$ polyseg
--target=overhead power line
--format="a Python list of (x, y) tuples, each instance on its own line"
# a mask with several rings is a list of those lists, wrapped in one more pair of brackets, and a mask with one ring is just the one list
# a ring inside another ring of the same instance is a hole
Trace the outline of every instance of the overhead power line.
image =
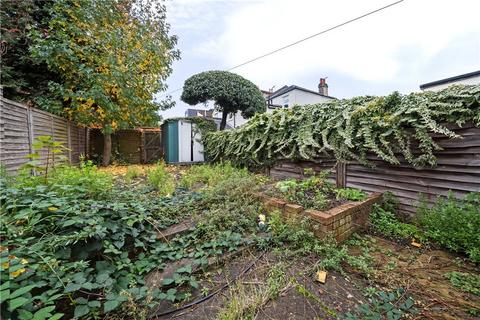
[[(394, 2), (387, 5), (366, 13), (336, 25), (328, 28), (304, 38), (291, 43), (259, 56), (239, 64), (225, 70), (230, 71), (246, 65), (264, 58), (291, 47), (313, 38), (334, 30), (341, 27), (369, 16), (403, 2), (405, 0), (401, 0)], [(163, 95), (170, 95), (182, 89), (184, 87), (181, 87)]]

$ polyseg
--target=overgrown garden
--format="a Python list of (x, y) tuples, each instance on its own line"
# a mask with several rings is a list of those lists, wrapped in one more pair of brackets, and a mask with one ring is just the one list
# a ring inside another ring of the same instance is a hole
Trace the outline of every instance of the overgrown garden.
[[(393, 319), (420, 312), (418, 299), (413, 291), (397, 282), (382, 285), (383, 269), (376, 269), (375, 254), (384, 250), (372, 236), (356, 236), (342, 246), (333, 240), (318, 241), (310, 230), (308, 219), (284, 220), (280, 214), (265, 215), (261, 204), (254, 194), (264, 186), (270, 185), (297, 200), (299, 190), (314, 190), (313, 195), (327, 187), (325, 176), (312, 176), (309, 180), (274, 184), (266, 177), (232, 167), (229, 163), (197, 166), (181, 169), (160, 164), (146, 168), (131, 166), (122, 174), (113, 174), (106, 170), (100, 170), (88, 161), (79, 167), (57, 166), (33, 178), (27, 171), (17, 177), (1, 176), (2, 226), (1, 230), (2, 302), (2, 317), (24, 319), (96, 318), (122, 319), (127, 318), (154, 318), (202, 296), (209, 297), (217, 290), (209, 279), (218, 263), (227, 266), (246, 249), (268, 265), (267, 281), (252, 291), (234, 280), (225, 290), (234, 294), (218, 311), (218, 319), (241, 319), (253, 317), (266, 307), (269, 301), (279, 298), (289, 287), (322, 310), (331, 318), (361, 319), (385, 316), (390, 312)], [(437, 246), (467, 254), (471, 261), (478, 262), (479, 240), (470, 231), (480, 227), (479, 221), (471, 218), (479, 215), (478, 194), (473, 194), (463, 201), (452, 199), (440, 200), (429, 218), (414, 226), (397, 221), (391, 200), (377, 207), (372, 214), (372, 232), (407, 244), (414, 239), (426, 247)], [(360, 275), (356, 288), (362, 292), (364, 302), (339, 311), (324, 303), (299, 277), (315, 278), (316, 272), (322, 270), (338, 273), (338, 277)], [(478, 273), (460, 269), (444, 274), (443, 281), (473, 296), (478, 295)], [(452, 219), (470, 219), (471, 229), (452, 232), (445, 220)], [(332, 193), (355, 200), (365, 195), (352, 189), (340, 189)], [(290, 274), (288, 270), (304, 259), (314, 259), (300, 273)], [(170, 238), (169, 228), (187, 220), (189, 227)], [(478, 307), (465, 308), (466, 314), (478, 314)], [(398, 267), (393, 263), (390, 272)]]

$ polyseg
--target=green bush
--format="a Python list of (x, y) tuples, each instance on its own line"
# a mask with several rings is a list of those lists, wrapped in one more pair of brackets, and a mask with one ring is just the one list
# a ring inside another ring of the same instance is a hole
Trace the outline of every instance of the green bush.
[(175, 190), (175, 184), (174, 177), (167, 171), (164, 162), (159, 162), (154, 169), (148, 171), (148, 180), (149, 184), (157, 190), (161, 196), (167, 196), (172, 195)]
[(456, 252), (465, 252), (473, 262), (480, 262), (480, 192), (469, 193), (463, 200), (456, 199), (452, 193), (447, 197), (440, 197), (432, 208), (428, 208), (425, 204), (419, 208), (419, 224), (425, 231), (426, 235), (437, 243), (447, 248)]
[(213, 165), (195, 165), (189, 168), (182, 176), (180, 180), (180, 186), (190, 189), (198, 185), (204, 186), (211, 187), (221, 182), (237, 178), (242, 178), (250, 176), (250, 173), (245, 169), (239, 169), (232, 166), (230, 162), (226, 162)]

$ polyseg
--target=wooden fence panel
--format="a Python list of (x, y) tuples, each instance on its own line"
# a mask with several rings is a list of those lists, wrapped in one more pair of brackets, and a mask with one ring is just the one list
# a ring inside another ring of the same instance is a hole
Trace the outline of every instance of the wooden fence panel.
[(28, 120), (28, 107), (12, 101), (5, 101), (1, 100), (0, 125), (0, 161), (7, 171), (13, 171), (27, 161), (25, 157), (30, 153), (30, 148)]
[[(47, 135), (53, 137), (55, 141), (62, 142), (64, 146), (70, 149), (71, 151), (64, 153), (69, 163), (78, 163), (78, 159), (81, 154), (85, 154), (86, 149), (85, 144), (85, 128), (79, 127), (60, 117), (38, 109), (28, 107), (22, 104), (1, 97), (0, 112), (0, 164), (6, 168), (8, 173), (15, 173), (24, 164), (28, 162), (27, 155), (33, 151), (32, 144), (37, 137)], [(46, 157), (46, 152), (41, 152), (40, 162), (45, 163)], [(57, 156), (56, 161), (60, 160)]]
[[(437, 134), (432, 134), (435, 140), (443, 149), (435, 153), (437, 160), (437, 166), (416, 168), (409, 164), (400, 156), (400, 165), (392, 165), (385, 162), (373, 155), (367, 157), (374, 166), (373, 168), (367, 167), (355, 161), (349, 162), (343, 169), (342, 164), (335, 165), (335, 160), (323, 157), (318, 160), (324, 168), (330, 167), (333, 171), (337, 186), (341, 187), (342, 183), (347, 187), (357, 188), (371, 192), (381, 192), (390, 191), (395, 195), (399, 203), (400, 212), (407, 215), (412, 216), (416, 213), (419, 203), (420, 195), (429, 204), (433, 203), (438, 196), (447, 196), (450, 192), (460, 199), (470, 192), (480, 192), (480, 128), (469, 124), (461, 128), (449, 127), (464, 138), (451, 139)], [(303, 168), (310, 167), (318, 172), (320, 168), (318, 163), (305, 161), (297, 162), (289, 161), (279, 164), (270, 170), (270, 174), (275, 178), (302, 178)]]

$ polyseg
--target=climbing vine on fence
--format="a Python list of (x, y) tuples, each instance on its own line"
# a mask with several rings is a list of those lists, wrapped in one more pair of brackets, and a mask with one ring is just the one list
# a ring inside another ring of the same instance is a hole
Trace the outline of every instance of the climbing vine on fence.
[(473, 86), (454, 86), (438, 92), (425, 92), (402, 95), (397, 92), (381, 97), (367, 96), (338, 100), (327, 103), (294, 107), (289, 109), (281, 109), (269, 114), (259, 114), (242, 127), (234, 130), (209, 133), (205, 141), (205, 150), (211, 160), (230, 160), (236, 164), (250, 166), (261, 166), (273, 164), (278, 158), (303, 159), (311, 160), (323, 153), (334, 155), (339, 161), (357, 160), (364, 164), (369, 164), (366, 158), (367, 153), (373, 153), (383, 160), (392, 164), (399, 164), (399, 156), (403, 156), (407, 162), (415, 166), (428, 165), (435, 165), (436, 161), (433, 151), (441, 149), (429, 134), (436, 133), (451, 138), (458, 138), (457, 134), (444, 125), (446, 123), (460, 125), (470, 121), (480, 127), (480, 85)]

